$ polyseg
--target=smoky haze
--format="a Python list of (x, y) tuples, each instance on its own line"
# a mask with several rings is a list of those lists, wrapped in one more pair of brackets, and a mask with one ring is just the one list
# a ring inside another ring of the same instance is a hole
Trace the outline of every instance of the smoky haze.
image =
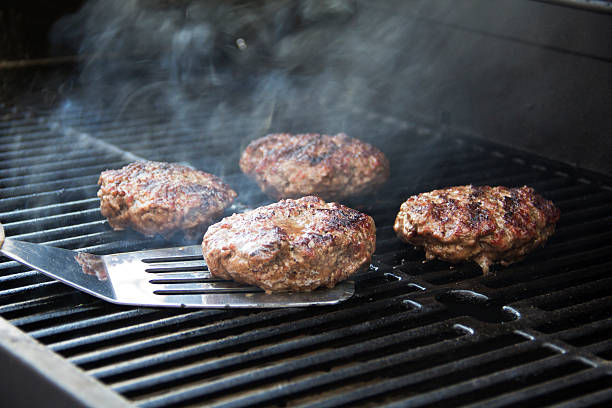
[[(533, 1), (445, 0), (391, 0), (379, 2), (361, 0), (243, 1), (148, 1), (88, 0), (80, 11), (58, 22), (52, 34), (55, 47), (80, 53), (83, 60), (76, 87), (66, 85), (64, 89), (78, 89), (78, 95), (66, 93), (73, 108), (103, 104), (118, 113), (150, 108), (169, 113), (177, 126), (189, 126), (207, 137), (223, 133), (241, 148), (247, 141), (271, 131), (346, 132), (355, 137), (373, 142), (385, 151), (394, 150), (396, 135), (406, 139), (406, 133), (389, 128), (378, 130), (374, 124), (355, 123), (356, 112), (380, 112), (409, 121), (420, 111), (437, 123), (441, 119), (473, 130), (484, 137), (531, 150), (585, 165), (593, 162), (608, 163), (604, 148), (599, 156), (581, 160), (582, 142), (572, 134), (593, 127), (592, 133), (608, 135), (610, 94), (604, 86), (610, 75), (604, 61), (577, 58), (571, 53), (586, 47), (595, 55), (606, 55), (597, 45), (603, 28), (609, 29), (609, 21), (603, 17)], [(609, 147), (609, 138), (598, 138), (599, 143)], [(584, 38), (570, 35), (579, 28)]]
[(184, 126), (195, 121), (199, 129), (210, 130), (224, 129), (239, 136), (241, 141), (260, 136), (278, 122), (302, 131), (321, 132), (345, 131), (350, 116), (356, 111), (367, 111), (380, 104), (394, 105), (397, 100), (406, 103), (412, 94), (406, 81), (411, 71), (420, 69), (412, 59), (406, 60), (406, 49), (415, 54), (420, 46), (415, 40), (415, 29), (401, 12), (402, 2), (389, 9), (349, 0), (274, 1), (187, 1), (89, 0), (79, 12), (58, 22), (53, 32), (55, 46), (75, 48), (84, 59), (78, 79), (81, 100), (91, 106), (103, 103), (118, 112), (152, 108), (170, 112), (174, 120)]
[[(140, 146), (118, 146), (146, 159), (187, 163), (224, 178), (239, 193), (239, 201), (248, 205), (258, 201), (260, 192), (255, 183), (242, 176), (238, 168), (239, 154), (250, 140), (272, 132), (315, 132), (332, 134), (341, 132), (376, 145), (390, 158), (392, 175), (399, 142), (405, 152), (410, 152), (413, 132), (406, 128), (413, 112), (429, 110), (435, 121), (457, 107), (470, 108), (459, 98), (438, 98), (440, 90), (451, 89), (456, 71), (451, 60), (472, 64), (464, 55), (467, 49), (479, 48), (469, 41), (459, 47), (448, 47), (449, 28), (436, 27), (415, 17), (429, 2), (398, 1), (374, 2), (348, 0), (188, 1), (88, 0), (79, 12), (57, 22), (53, 34), (56, 47), (74, 48), (83, 58), (74, 93), (67, 95), (69, 103), (62, 105), (59, 114), (81, 109), (88, 115), (99, 106), (119, 117), (134, 112), (148, 112), (151, 119), (161, 113), (169, 117), (170, 123), (162, 145), (152, 153), (143, 148), (159, 141), (143, 126), (135, 130)], [(211, 141), (228, 146), (222, 151), (207, 148)], [(441, 155), (429, 164), (434, 170), (447, 158)], [(415, 184), (427, 173), (427, 168), (409, 178)], [(383, 112), (397, 121), (367, 114), (372, 112)], [(447, 4), (456, 12), (459, 6), (452, 2)], [(434, 133), (428, 136), (432, 144), (436, 142)], [(418, 139), (419, 148), (424, 148), (422, 137)], [(181, 135), (190, 134), (186, 144)]]

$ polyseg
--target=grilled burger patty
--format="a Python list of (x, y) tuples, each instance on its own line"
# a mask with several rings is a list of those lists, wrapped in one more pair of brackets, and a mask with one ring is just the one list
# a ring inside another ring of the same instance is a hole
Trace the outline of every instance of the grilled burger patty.
[(554, 231), (560, 212), (551, 201), (546, 200), (529, 187), (513, 188), (484, 186), (478, 187), (468, 185), (437, 190), (413, 196), (402, 204), (394, 225), (394, 229), (400, 239), (411, 244), (424, 247), (427, 259), (438, 258), (445, 261), (454, 262), (469, 260), (477, 262), (486, 274), (490, 265), (498, 262), (505, 266), (521, 259), (530, 251), (543, 244)]
[(389, 175), (389, 163), (383, 153), (375, 147), (343, 134), (338, 134), (333, 136), (317, 134), (295, 134), (282, 133), (269, 135), (251, 142), (245, 149), (240, 160), (240, 167), (243, 172), (253, 178), (264, 192), (274, 199), (297, 198), (308, 195), (316, 195), (328, 200), (339, 200), (372, 189), (386, 181)]
[(337, 203), (328, 203), (317, 197), (309, 196), (296, 200), (288, 199), (247, 212), (230, 216), (211, 226), (205, 234), (202, 245), (204, 257), (213, 276), (258, 286), (267, 291), (309, 291), (321, 286), (332, 287), (338, 282), (345, 279), (364, 265), (368, 264), (375, 249), (375, 225), (373, 219), (367, 215)]
[(219, 178), (211, 174), (196, 170), (186, 166), (170, 163), (148, 161), (132, 163), (118, 170), (107, 170), (101, 173), (98, 183), (100, 188), (97, 194), (100, 199), (101, 211), (113, 229), (122, 230), (129, 227), (148, 236), (158, 234), (168, 237), (181, 229), (187, 238), (202, 236), (207, 226), (221, 216), (225, 208), (230, 205), (237, 194)]

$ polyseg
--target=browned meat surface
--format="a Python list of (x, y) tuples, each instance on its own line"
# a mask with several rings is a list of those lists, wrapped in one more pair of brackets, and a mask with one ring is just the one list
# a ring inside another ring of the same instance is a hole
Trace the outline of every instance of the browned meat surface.
[(337, 203), (327, 203), (317, 197), (308, 196), (297, 200), (288, 199), (244, 213), (232, 215), (211, 226), (205, 234), (202, 246), (204, 257), (213, 276), (258, 286), (268, 291), (309, 291), (321, 286), (332, 287), (338, 282), (343, 280), (363, 266), (368, 264), (375, 249), (375, 225), (373, 219), (367, 215)]
[(98, 183), (100, 188), (97, 194), (100, 199), (101, 211), (113, 229), (122, 230), (129, 227), (146, 235), (151, 236), (158, 234), (169, 237), (178, 231), (184, 231), (185, 236), (189, 238), (201, 237), (207, 227), (222, 215), (224, 209), (231, 204), (237, 194), (216, 176), (178, 164), (148, 161), (132, 163), (118, 170), (107, 170), (101, 173)]
[(505, 266), (521, 259), (533, 249), (543, 244), (554, 231), (560, 212), (551, 201), (546, 200), (529, 187), (513, 188), (484, 186), (478, 187), (468, 185), (437, 190), (413, 196), (402, 204), (393, 227), (400, 239), (411, 244), (424, 247), (427, 259), (438, 258), (449, 262), (474, 261), (487, 273), (491, 264), (500, 263)]
[(244, 173), (253, 178), (264, 192), (274, 199), (302, 197), (308, 195), (316, 195), (328, 200), (340, 200), (373, 189), (385, 182), (389, 175), (389, 163), (383, 153), (375, 147), (343, 134), (338, 134), (333, 136), (317, 134), (293, 134), (282, 133), (269, 135), (253, 141), (247, 146), (240, 159), (240, 167)]

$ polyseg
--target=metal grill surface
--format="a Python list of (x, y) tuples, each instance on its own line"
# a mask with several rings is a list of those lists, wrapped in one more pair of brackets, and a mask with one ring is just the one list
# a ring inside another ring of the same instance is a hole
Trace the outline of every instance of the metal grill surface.
[[(357, 296), (337, 307), (253, 311), (237, 310), (176, 310), (118, 307), (97, 300), (4, 258), (0, 264), (0, 315), (34, 339), (141, 407), (208, 406), (455, 406), (609, 406), (612, 402), (612, 276), (612, 190), (610, 179), (486, 142), (425, 120), (403, 121), (366, 112), (354, 112), (332, 131), (342, 131), (380, 146), (391, 160), (392, 177), (379, 193), (346, 203), (373, 216), (377, 226), (377, 250), (369, 271), (357, 277)], [(238, 208), (270, 203), (237, 169), (238, 154), (250, 136), (248, 128), (231, 128), (243, 144), (230, 143), (222, 129), (200, 131), (193, 125), (182, 127), (144, 111), (118, 117), (103, 111), (65, 113), (60, 118), (44, 110), (27, 113), (6, 108), (1, 112), (0, 219), (9, 237), (100, 254), (167, 246), (161, 239), (146, 239), (134, 233), (112, 231), (99, 212), (96, 181), (101, 170), (116, 168), (138, 158), (185, 162), (219, 175), (240, 192)], [(423, 253), (399, 242), (391, 228), (399, 206), (410, 195), (437, 188), (470, 183), (513, 186), (530, 185), (561, 208), (562, 214), (557, 230), (548, 243), (523, 261), (484, 277), (476, 265), (451, 265), (439, 261), (423, 262)], [(312, 131), (307, 120), (270, 124), (269, 131)]]

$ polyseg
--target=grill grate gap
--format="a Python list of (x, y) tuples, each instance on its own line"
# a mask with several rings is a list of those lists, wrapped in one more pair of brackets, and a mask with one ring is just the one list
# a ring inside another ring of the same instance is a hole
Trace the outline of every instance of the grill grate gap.
[[(274, 383), (280, 380), (284, 382), (290, 378), (296, 379), (308, 372), (313, 373), (324, 373), (352, 368), (359, 365), (353, 356), (360, 356), (360, 359), (366, 361), (371, 359), (366, 356), (373, 350), (354, 345), (345, 349), (335, 351), (324, 346), (318, 346), (315, 350), (303, 349), (301, 354), (297, 356), (287, 355), (288, 359), (275, 363), (265, 363), (252, 367), (240, 365), (238, 372), (233, 375), (236, 379), (235, 385), (226, 384), (223, 388), (212, 389), (206, 393), (208, 397), (238, 391), (245, 382), (251, 387), (256, 387), (263, 385), (274, 387)], [(424, 336), (419, 340), (420, 336), (411, 335), (409, 340), (403, 336), (399, 337), (395, 335), (394, 349), (386, 347), (387, 353), (398, 352), (396, 347), (411, 349), (410, 342), (418, 346), (441, 344), (434, 342), (447, 336)], [(219, 377), (205, 377), (207, 383), (206, 387), (210, 388)], [(166, 384), (173, 387), (190, 386), (189, 382), (185, 383), (181, 381)], [(192, 378), (184, 378), (185, 381), (197, 382), (202, 381), (202, 376)], [(156, 393), (160, 390), (158, 386), (153, 388), (138, 390)], [(451, 333), (447, 331), (447, 335), (451, 338), (456, 338), (462, 334), (457, 332)], [(195, 393), (201, 392), (196, 385)], [(138, 392), (139, 398), (143, 395)], [(281, 359), (286, 358), (282, 354)]]
[[(514, 335), (505, 335), (494, 339), (486, 338), (479, 341), (472, 341), (465, 337), (452, 341), (453, 347), (445, 352), (441, 350), (443, 343), (434, 344), (421, 352), (409, 350), (399, 353), (391, 354), (385, 357), (357, 366), (334, 370), (328, 373), (294, 382), (288, 386), (291, 397), (285, 397), (280, 400), (288, 405), (317, 406), (324, 402), (328, 405), (353, 405), (354, 402), (363, 400), (373, 395), (385, 394), (402, 386), (392, 377), (396, 373), (404, 373), (410, 384), (421, 382), (423, 377), (437, 378), (446, 374), (453, 369), (448, 357), (449, 352), (453, 352), (453, 361), (465, 361), (465, 367), (477, 365), (488, 352), (506, 355), (505, 347), (516, 348), (520, 344), (532, 346), (525, 343), (525, 339)], [(244, 397), (237, 402), (251, 403), (257, 396), (257, 401), (280, 401), (269, 394), (283, 394), (282, 390), (277, 392), (273, 384), (256, 395)]]
[[(533, 398), (529, 398), (524, 400), (519, 403), (507, 405), (507, 408), (518, 408), (528, 406), (544, 406), (571, 400), (581, 397), (600, 390), (609, 389), (612, 385), (612, 376), (608, 375), (605, 375), (589, 381), (585, 381), (577, 384), (572, 384), (572, 386), (556, 389), (552, 392)], [(610, 406), (610, 398), (608, 401), (601, 404), (589, 405), (579, 405), (585, 407), (606, 406)], [(567, 370), (564, 366), (562, 369)]]
[(527, 262), (526, 260), (521, 263), (499, 271), (490, 278), (487, 277), (481, 281), (486, 287), (497, 289), (513, 285), (522, 284), (532, 282), (538, 279), (550, 277), (560, 272), (568, 272), (596, 266), (609, 260), (609, 257), (605, 256), (610, 252), (609, 246), (592, 250), (584, 251), (561, 257), (554, 259), (544, 260), (541, 267), (537, 264)]
[(185, 313), (185, 311), (178, 310), (132, 309), (122, 307), (118, 307), (117, 311), (113, 314), (111, 310), (106, 309), (107, 314), (103, 314), (89, 319), (67, 322), (67, 323), (49, 326), (29, 333), (32, 337), (45, 344), (56, 343), (74, 337), (83, 337), (88, 335), (134, 325), (141, 325), (154, 320)]
[(588, 283), (578, 286), (574, 286), (555, 296), (554, 295), (541, 297), (535, 302), (536, 307), (548, 311), (552, 311), (584, 303), (589, 302), (595, 299), (606, 298), (611, 299), (610, 295), (612, 291), (612, 279), (591, 279)]
[(612, 317), (612, 312), (606, 302), (593, 305), (582, 305), (581, 307), (575, 308), (575, 311), (571, 310), (564, 313), (561, 309), (560, 313), (549, 314), (551, 320), (535, 327), (535, 329), (546, 334), (550, 334), (566, 330), (573, 327), (579, 327), (594, 322)]
[[(220, 355), (231, 356), (235, 353), (243, 353), (256, 357), (256, 351), (270, 346), (271, 341), (277, 344), (296, 342), (296, 345), (300, 346), (300, 339), (306, 339), (310, 336), (316, 336), (321, 333), (328, 333), (322, 340), (326, 343), (314, 342), (320, 347), (325, 344), (329, 347), (338, 347), (342, 344), (351, 343), (364, 338), (364, 329), (372, 319), (362, 320), (349, 320), (345, 318), (336, 322), (337, 327), (320, 327), (327, 320), (323, 317), (307, 319), (303, 322), (296, 320), (296, 316), (279, 326), (272, 326), (267, 329), (257, 329), (252, 333), (248, 333), (248, 328), (241, 329), (239, 333), (215, 333), (213, 338), (193, 339), (203, 341), (201, 344), (195, 343), (186, 348), (184, 353), (180, 350), (169, 350), (173, 354), (172, 358), (165, 357), (166, 363), (160, 359), (152, 359), (138, 371), (130, 370), (128, 377), (125, 372), (108, 377), (109, 370), (105, 370), (96, 376), (110, 382), (115, 382), (132, 378), (142, 375), (149, 375), (152, 371), (152, 363), (157, 371), (162, 371), (179, 367), (184, 364), (190, 364), (199, 359), (205, 361), (219, 357)], [(361, 326), (361, 329), (355, 328), (353, 333), (361, 335), (357, 338), (345, 337), (346, 327)], [(387, 321), (381, 320), (375, 323), (381, 331), (389, 325), (394, 326), (394, 320)], [(216, 338), (225, 340), (214, 347), (206, 344)], [(299, 349), (298, 354), (310, 347), (306, 341)], [(381, 309), (380, 314), (385, 312), (390, 315), (395, 311), (388, 308)], [(282, 347), (277, 347), (280, 352), (282, 356)], [(337, 316), (345, 316), (347, 313), (341, 313)], [(406, 315), (402, 320), (411, 317)], [(290, 351), (288, 355), (296, 352)], [(246, 360), (240, 364), (246, 364)]]
[(67, 357), (80, 353), (90, 353), (95, 350), (100, 350), (101, 355), (105, 349), (116, 347), (135, 341), (133, 339), (145, 335), (152, 337), (173, 334), (177, 331), (177, 327), (188, 329), (192, 327), (199, 327), (197, 323), (205, 325), (216, 319), (222, 318), (227, 312), (215, 310), (201, 310), (188, 313), (184, 311), (180, 312), (162, 309), (157, 312), (166, 311), (167, 314), (158, 315), (144, 321), (134, 321), (130, 324), (122, 324), (117, 328), (71, 339), (49, 344), (51, 349)]
[[(449, 398), (440, 400), (430, 404), (418, 405), (423, 408), (430, 408), (442, 406), (455, 406), (478, 402), (498, 395), (502, 392), (510, 392), (522, 388), (564, 377), (581, 371), (587, 368), (585, 365), (577, 362), (569, 362), (551, 367), (539, 372), (529, 372), (517, 377), (493, 384), (487, 387), (478, 387), (477, 392), (471, 389), (466, 393), (455, 395)], [(523, 363), (530, 360), (523, 360), (523, 355), (517, 359)], [(552, 401), (547, 399), (546, 403), (554, 402), (558, 398), (553, 398)]]
[[(608, 341), (612, 336), (612, 327), (605, 327), (595, 331), (590, 331), (586, 332), (583, 336), (579, 336), (574, 338), (564, 338), (565, 342), (576, 347), (582, 347), (604, 341)], [(612, 350), (612, 347), (609, 348)]]

